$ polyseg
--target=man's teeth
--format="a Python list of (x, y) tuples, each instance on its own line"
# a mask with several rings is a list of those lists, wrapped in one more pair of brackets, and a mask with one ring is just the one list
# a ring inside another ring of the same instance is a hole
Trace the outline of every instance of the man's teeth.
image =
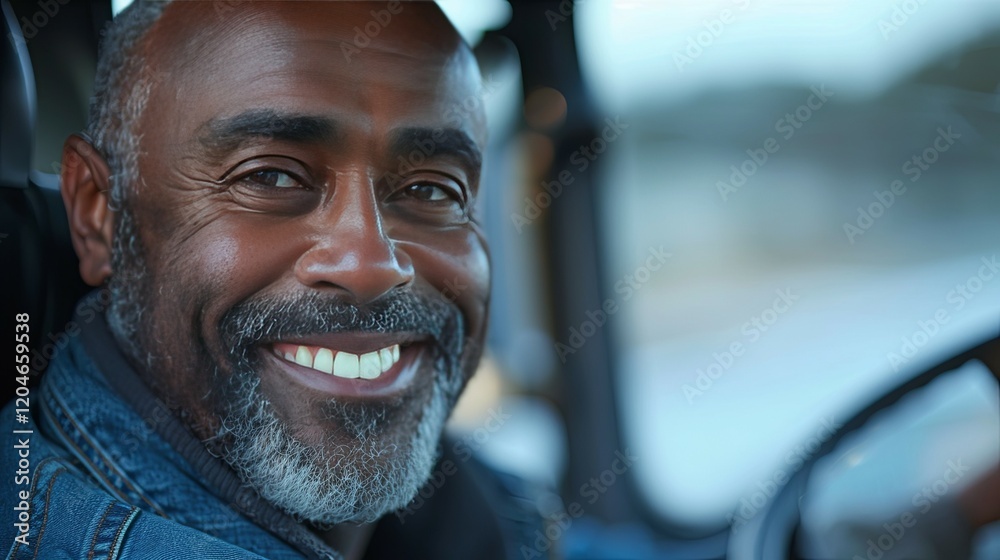
[(296, 347), (294, 353), (287, 350), (279, 355), (288, 361), (296, 364), (340, 377), (347, 378), (375, 379), (395, 365), (400, 360), (400, 349), (398, 343), (389, 347), (359, 355), (341, 351), (335, 351), (325, 348), (320, 348), (314, 352), (310, 347), (300, 345)]

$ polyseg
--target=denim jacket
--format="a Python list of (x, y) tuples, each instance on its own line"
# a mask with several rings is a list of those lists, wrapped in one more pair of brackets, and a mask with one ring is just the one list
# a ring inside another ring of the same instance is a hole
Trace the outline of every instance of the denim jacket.
[[(108, 330), (102, 315), (59, 349), (37, 387), (30, 392), (27, 419), (16, 416), (24, 402), (10, 401), (0, 414), (4, 421), (2, 504), (5, 512), (0, 536), (11, 545), (7, 559), (247, 559), (341, 558), (316, 533), (265, 503), (183, 427), (178, 419), (153, 397), (124, 360)], [(443, 488), (436, 507), (423, 507), (405, 526), (389, 514), (376, 527), (369, 550), (384, 549), (386, 558), (408, 549), (407, 557), (441, 557), (436, 550), (448, 550), (447, 557), (516, 558), (517, 543), (530, 542), (541, 523), (522, 507), (508, 507), (526, 501), (512, 498), (509, 484), (496, 493), (497, 483), (469, 483), (465, 474)], [(442, 528), (437, 538), (428, 537), (435, 526)], [(365, 558), (381, 557), (370, 552)]]

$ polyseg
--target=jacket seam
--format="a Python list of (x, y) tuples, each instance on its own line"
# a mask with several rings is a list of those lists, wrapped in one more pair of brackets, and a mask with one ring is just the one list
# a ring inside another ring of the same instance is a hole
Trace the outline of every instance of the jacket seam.
[(108, 505), (99, 521), (93, 537), (88, 555), (88, 560), (93, 560), (99, 536), (106, 520), (108, 516), (115, 506), (115, 502), (113, 502)]
[(128, 500), (128, 496), (122, 493), (121, 489), (117, 488), (97, 467), (86, 455), (82, 448), (75, 442), (61, 425), (57, 419), (53, 417), (54, 414), (43, 400), (42, 412), (49, 420), (54, 430), (58, 432), (62, 437), (58, 438), (66, 445), (72, 447), (71, 451), (79, 459), (87, 471), (103, 482), (105, 487), (116, 494), (120, 498), (124, 500)]
[[(91, 465), (93, 471), (119, 498), (128, 503), (132, 501), (130, 496), (111, 481), (101, 467), (87, 455), (85, 451), (78, 445), (55, 418), (51, 418), (54, 429), (63, 434), (63, 440), (73, 447), (85, 464)], [(64, 414), (64, 416), (97, 454), (101, 462), (109, 469), (117, 471), (112, 464), (108, 462), (98, 447), (82, 428), (78, 422), (69, 414)], [(115, 472), (124, 485), (140, 499), (152, 508), (156, 514), (166, 518), (170, 518), (159, 506), (154, 503), (131, 483), (124, 473)], [(51, 390), (50, 394), (56, 401), (58, 405), (65, 413), (69, 411), (62, 399), (55, 390)], [(48, 406), (43, 406), (43, 411), (52, 416), (56, 413)]]
[[(53, 458), (45, 458), (36, 466), (32, 476), (32, 482), (29, 491), (30, 495), (33, 496), (37, 495), (36, 493), (37, 485), (39, 478), (38, 474), (41, 470), (42, 465), (57, 459)], [(14, 558), (16, 555), (21, 543), (20, 541), (15, 541), (14, 546), (9, 554), (9, 558)], [(39, 539), (36, 539), (36, 546), (39, 542)]]
[(36, 559), (41, 549), (41, 542), (47, 526), (48, 515), (50, 507), (50, 502), (52, 495), (52, 487), (59, 476), (67, 471), (64, 466), (53, 473), (53, 474), (47, 485), (45, 497), (45, 505), (41, 528), (37, 537), (36, 538), (36, 544), (33, 559)]
[(136, 516), (139, 514), (139, 509), (131, 506), (129, 514), (120, 524), (112, 542), (112, 545), (108, 555), (108, 560), (112, 560), (117, 557), (123, 540), (124, 540), (124, 533), (131, 525)]

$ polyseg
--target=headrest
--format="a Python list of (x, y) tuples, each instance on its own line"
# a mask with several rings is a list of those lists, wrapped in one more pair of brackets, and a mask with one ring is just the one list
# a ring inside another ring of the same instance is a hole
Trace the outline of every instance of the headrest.
[(31, 153), (33, 142), (35, 118), (35, 89), (32, 69), (25, 41), (13, 10), (8, 0), (1, 0), (5, 39), (1, 48), (0, 81), (4, 86), (0, 89), (0, 187), (26, 188), (28, 184), (28, 175), (31, 168)]

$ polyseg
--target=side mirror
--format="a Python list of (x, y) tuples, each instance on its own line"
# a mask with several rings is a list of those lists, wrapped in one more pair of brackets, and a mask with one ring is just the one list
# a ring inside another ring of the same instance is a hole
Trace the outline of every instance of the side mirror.
[[(730, 536), (730, 558), (750, 560), (784, 560), (792, 558), (844, 558), (868, 560), (886, 560), (919, 558), (957, 560), (970, 557), (973, 546), (972, 528), (958, 504), (974, 503), (988, 520), (997, 520), (1000, 498), (993, 488), (1000, 474), (1000, 338), (994, 338), (969, 349), (908, 380), (858, 412), (818, 449), (755, 519)], [(1000, 532), (995, 521), (978, 540), (978, 547), (1000, 547)]]

